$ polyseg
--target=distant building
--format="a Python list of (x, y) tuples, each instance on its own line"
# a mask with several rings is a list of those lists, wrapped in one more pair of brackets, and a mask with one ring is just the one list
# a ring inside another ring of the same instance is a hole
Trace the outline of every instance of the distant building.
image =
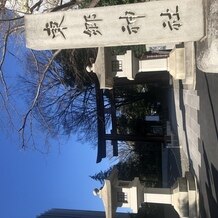
[[(81, 210), (62, 209), (52, 209), (43, 213), (36, 217), (37, 218), (105, 218), (105, 212), (101, 211), (97, 211)], [(127, 213), (116, 213), (116, 218), (130, 218), (130, 215)]]

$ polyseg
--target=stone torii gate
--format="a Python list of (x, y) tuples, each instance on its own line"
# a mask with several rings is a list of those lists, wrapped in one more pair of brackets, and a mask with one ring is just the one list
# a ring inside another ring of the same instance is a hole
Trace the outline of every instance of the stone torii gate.
[(32, 15), (25, 15), (25, 30), (27, 47), (38, 50), (61, 49), (79, 48), (102, 47), (121, 46), (125, 45), (148, 44), (173, 43), (187, 42), (194, 41), (198, 41), (205, 36), (204, 25), (203, 4), (203, 0), (165, 0), (163, 1), (155, 1), (140, 3), (83, 9)]
[[(195, 67), (193, 42), (201, 40), (205, 35), (205, 30), (203, 4), (203, 0), (163, 0), (161, 1), (152, 1), (140, 3), (92, 8), (57, 12), (33, 15), (25, 15), (25, 30), (27, 47), (38, 50), (86, 48), (95, 47), (106, 47), (143, 44), (166, 44), (170, 43), (179, 44), (184, 41), (186, 44), (193, 43), (186, 49), (179, 49), (173, 50), (168, 61), (168, 66), (165, 68), (177, 79), (185, 79), (190, 83), (185, 76), (185, 74), (192, 74)], [(99, 68), (98, 75), (101, 87), (104, 88), (111, 88), (111, 79), (104, 73), (103, 69)], [(163, 62), (154, 63), (163, 67)], [(129, 78), (133, 78), (133, 75), (125, 75)], [(188, 70), (185, 66), (184, 62), (187, 62)], [(147, 70), (151, 69), (147, 66)]]
[(198, 194), (195, 182), (193, 176), (188, 172), (185, 173), (185, 177), (178, 178), (174, 185), (170, 188), (146, 188), (140, 183), (139, 178), (135, 177), (133, 181), (128, 181), (118, 180), (118, 172), (116, 168), (114, 168), (111, 173), (109, 177), (106, 179), (103, 187), (99, 189), (94, 189), (93, 194), (100, 197), (102, 199), (106, 214), (106, 218), (116, 218), (116, 211), (117, 207), (124, 207), (131, 208), (133, 213), (137, 213), (142, 203), (150, 203), (167, 204), (172, 205), (178, 214), (182, 218), (198, 218)]
[[(141, 3), (82, 9), (32, 15), (25, 15), (25, 26), (26, 44), (28, 48), (39, 50), (89, 48), (97, 47), (106, 48), (116, 46), (147, 44), (166, 44), (170, 43), (179, 44), (182, 42), (192, 42), (201, 40), (205, 35), (205, 31), (203, 7), (203, 0), (165, 0), (163, 1), (153, 1)], [(170, 55), (168, 60), (160, 60), (157, 64), (161, 69), (165, 69), (179, 79), (183, 79), (186, 73), (184, 61), (186, 61), (184, 49), (175, 48)], [(111, 70), (111, 62), (106, 60), (108, 56), (104, 51), (108, 49), (100, 49), (95, 65), (94, 71), (97, 75), (100, 83), (100, 88), (113, 88), (113, 74)], [(125, 68), (125, 76), (130, 79), (134, 78), (135, 73), (137, 73), (137, 66), (134, 66), (132, 71)], [(143, 69), (151, 70), (152, 61), (144, 63)], [(105, 154), (104, 144), (98, 147), (103, 147), (103, 158)]]

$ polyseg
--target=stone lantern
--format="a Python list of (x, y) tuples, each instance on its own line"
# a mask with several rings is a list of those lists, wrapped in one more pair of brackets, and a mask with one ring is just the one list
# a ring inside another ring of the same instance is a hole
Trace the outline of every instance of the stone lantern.
[(185, 79), (185, 52), (184, 47), (179, 46), (175, 46), (169, 54), (169, 57), (157, 59), (150, 59), (140, 60), (134, 56), (133, 50), (127, 50), (125, 54), (121, 55), (112, 55), (109, 47), (99, 47), (97, 57), (94, 63), (86, 68), (88, 72), (92, 72), (96, 73), (101, 89), (113, 89), (113, 78), (116, 77), (122, 78), (124, 77), (130, 80), (134, 80), (137, 73), (144, 72), (148, 72), (167, 71), (176, 79)]
[(133, 181), (128, 181), (118, 180), (118, 172), (116, 168), (114, 168), (109, 177), (105, 179), (105, 183), (103, 187), (99, 189), (94, 189), (94, 194), (100, 197), (102, 200), (105, 208), (106, 218), (116, 218), (116, 211), (117, 207), (124, 207), (132, 209), (132, 213), (137, 213), (139, 208), (142, 203), (149, 203), (168, 204), (172, 205), (177, 212), (180, 217), (187, 218), (197, 218), (198, 214), (197, 199), (198, 199), (195, 181), (191, 174), (188, 172), (186, 172), (185, 177), (179, 178), (174, 185), (170, 188), (146, 188), (140, 183), (139, 178), (135, 177)]

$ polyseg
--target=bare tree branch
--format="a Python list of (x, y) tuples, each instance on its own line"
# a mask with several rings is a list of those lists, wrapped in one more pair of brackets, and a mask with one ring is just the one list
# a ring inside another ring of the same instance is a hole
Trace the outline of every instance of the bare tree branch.
[(76, 4), (77, 4), (78, 1), (76, 0), (72, 0), (64, 4), (62, 4), (52, 9), (51, 12), (59, 11), (70, 7)]
[(13, 28), (10, 27), (10, 25), (9, 23), (8, 29), (5, 34), (3, 39), (2, 56), (1, 60), (0, 61), (0, 78), (3, 85), (5, 92), (7, 98), (8, 94), (8, 90), (7, 85), (2, 67), (4, 63), (6, 55), (8, 43), (8, 39), (10, 35), (14, 32), (18, 31), (18, 30), (23, 28), (23, 25), (17, 26)]
[(3, 10), (5, 7), (7, 0), (1, 0), (0, 5), (0, 10)]
[[(36, 52), (32, 50), (29, 50), (30, 55), (27, 55), (27, 61), (30, 68), (27, 77), (31, 77), (29, 81), (24, 75), (26, 86), (31, 88), (25, 90), (27, 96), (33, 95), (29, 106), (23, 115), (20, 127), (18, 131), (21, 137), (22, 144), (21, 147), (25, 149), (29, 142), (32, 142), (34, 148), (38, 150), (36, 143), (34, 140), (34, 125), (39, 123), (46, 129), (45, 136), (46, 140), (49, 135), (53, 136), (54, 132), (63, 133), (77, 133), (81, 130), (86, 132), (91, 136), (95, 132), (97, 116), (95, 101), (95, 91), (92, 79), (92, 75), (88, 74), (85, 69), (89, 57), (86, 49), (79, 54), (72, 49), (68, 54), (63, 53), (70, 59), (70, 64), (69, 72), (66, 73), (65, 66), (61, 62), (56, 60), (61, 51), (60, 49), (50, 56), (49, 52)], [(5, 32), (2, 36), (2, 41), (0, 67), (0, 80), (3, 85), (4, 92), (0, 92), (1, 98), (9, 96), (7, 73), (2, 69), (5, 62), (6, 55), (9, 51), (14, 57), (19, 58), (8, 50), (10, 49), (8, 42), (10, 37), (13, 33), (17, 33), (18, 38), (24, 27), (22, 23), (24, 16), (18, 16), (17, 12), (23, 8), (17, 7), (13, 10), (9, 9), (4, 10), (9, 14), (4, 15), (0, 21), (3, 24), (7, 27)], [(29, 7), (29, 1), (24, 1), (23, 5), (25, 9), (20, 15), (31, 13), (33, 13), (38, 10), (42, 11), (43, 4), (43, 0), (38, 0), (33, 6)], [(69, 8), (75, 5), (78, 5), (84, 1), (81, 0), (72, 0), (67, 3), (63, 4), (62, 3), (50, 11), (56, 11)], [(98, 4), (99, 0), (92, 0), (88, 7), (94, 7)], [(5, 9), (5, 1), (4, 2), (4, 7)]]
[(18, 17), (11, 18), (5, 19), (0, 19), (0, 22), (8, 22), (22, 19), (24, 18), (24, 16), (20, 16)]
[(43, 84), (43, 82), (46, 76), (46, 72), (47, 73), (50, 66), (55, 58), (60, 52), (62, 50), (57, 50), (54, 54), (52, 58), (49, 61), (45, 69), (42, 74), (41, 79), (40, 77), (39, 81), (35, 96), (30, 107), (25, 115), (23, 119), (23, 122), (21, 128), (20, 127), (19, 132), (21, 133), (22, 139), (22, 143), (23, 141), (22, 146), (24, 149), (25, 145), (25, 128), (27, 120), (29, 116), (32, 112), (34, 108), (34, 106), (35, 108), (40, 95), (41, 88)]
[(31, 8), (30, 6), (30, 11), (32, 14), (35, 9), (37, 10), (35, 11), (38, 11), (40, 7), (43, 2), (43, 0), (39, 0), (39, 1), (35, 3)]

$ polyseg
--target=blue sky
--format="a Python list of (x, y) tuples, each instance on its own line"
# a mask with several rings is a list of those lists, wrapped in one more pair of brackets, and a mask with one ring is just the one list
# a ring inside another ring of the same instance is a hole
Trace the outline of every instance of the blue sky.
[[(92, 195), (92, 190), (97, 187), (100, 187), (100, 183), (94, 181), (88, 176), (108, 168), (110, 164), (108, 160), (104, 160), (101, 164), (96, 164), (96, 150), (93, 150), (92, 145), (88, 144), (81, 144), (72, 137), (67, 140), (65, 137), (61, 138), (61, 148), (57, 141), (53, 140), (49, 154), (42, 154), (31, 148), (24, 150), (20, 149), (20, 145), (18, 136), (17, 129), (12, 129), (8, 122), (6, 114), (0, 104), (0, 120), (1, 120), (0, 135), (0, 217), (7, 218), (33, 218), (45, 211), (52, 208), (86, 209), (91, 210), (103, 210), (103, 206), (101, 200)], [(10, 82), (12, 86), (19, 87), (18, 76), (26, 68), (12, 56), (8, 55), (4, 67), (4, 71), (7, 72), (7, 78)], [(22, 111), (25, 107), (22, 97), (17, 95), (14, 99), (16, 99), (16, 107)], [(37, 143), (42, 143), (42, 136), (39, 132)], [(20, 126), (20, 120), (15, 120), (16, 127)], [(24, 49), (22, 42), (20, 50)], [(19, 55), (21, 60), (23, 57)], [(13, 40), (11, 43), (14, 44)]]
[(43, 155), (38, 152), (29, 150), (25, 151), (19, 149), (19, 148), (13, 140), (13, 136), (9, 137), (1, 134), (0, 160), (1, 160), (0, 170), (1, 174), (0, 189), (1, 196), (0, 213), (0, 217), (9, 218), (31, 218), (42, 212), (51, 208), (87, 209), (92, 210), (103, 210), (102, 204), (101, 200), (94, 196), (93, 197), (92, 191), (95, 187), (99, 187), (100, 184), (89, 178), (89, 175), (92, 175), (103, 167), (108, 163), (98, 164), (95, 163), (96, 155), (96, 151), (90, 149), (90, 145), (76, 143), (74, 138), (70, 138), (67, 143), (62, 146), (60, 153), (58, 149), (54, 149), (47, 155)]

